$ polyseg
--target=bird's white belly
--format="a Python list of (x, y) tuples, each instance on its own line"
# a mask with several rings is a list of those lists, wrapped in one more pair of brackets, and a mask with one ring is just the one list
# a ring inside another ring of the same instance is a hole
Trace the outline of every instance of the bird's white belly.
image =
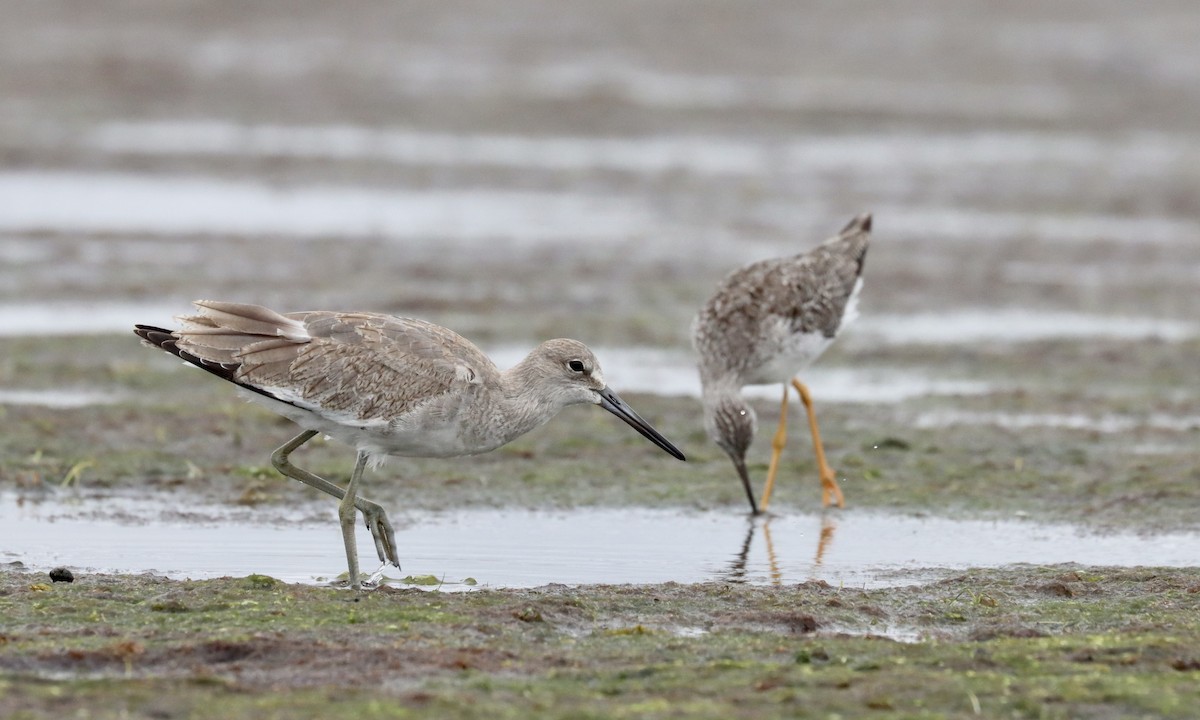
[(383, 420), (364, 420), (326, 411), (306, 409), (256, 393), (243, 391), (246, 397), (291, 420), (304, 429), (318, 432), (354, 448), (378, 456), (394, 455), (414, 457), (453, 457), (484, 452), (494, 448), (469, 442), (463, 436), (462, 427), (453, 416), (443, 416), (436, 419), (420, 412), (398, 422)]
[(789, 382), (795, 375), (806, 368), (832, 344), (833, 338), (827, 337), (820, 333), (803, 333), (801, 334), (789, 334), (781, 345), (779, 352), (774, 353), (747, 375), (746, 384), (772, 384)]
[[(765, 329), (767, 344), (776, 349), (761, 361), (758, 367), (750, 369), (745, 380), (746, 384), (772, 384), (789, 382), (796, 374), (805, 369), (831, 345), (838, 334), (858, 317), (858, 301), (863, 279), (858, 278), (847, 302), (834, 337), (827, 337), (822, 332), (794, 333), (783, 318), (778, 318), (776, 325)], [(775, 342), (771, 343), (768, 339), (773, 335)]]

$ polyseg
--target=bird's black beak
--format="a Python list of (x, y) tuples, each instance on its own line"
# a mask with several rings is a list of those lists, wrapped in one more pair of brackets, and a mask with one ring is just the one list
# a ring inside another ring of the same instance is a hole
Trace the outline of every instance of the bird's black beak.
[(744, 459), (735, 456), (731, 454), (731, 458), (742, 482), (748, 498), (751, 507), (752, 515), (756, 516), (761, 514), (756, 501), (747, 470)]
[(682, 461), (686, 460), (685, 456), (670, 442), (641, 417), (631, 408), (613, 391), (607, 387), (599, 391), (600, 399), (600, 406), (620, 418), (660, 448), (674, 457)]

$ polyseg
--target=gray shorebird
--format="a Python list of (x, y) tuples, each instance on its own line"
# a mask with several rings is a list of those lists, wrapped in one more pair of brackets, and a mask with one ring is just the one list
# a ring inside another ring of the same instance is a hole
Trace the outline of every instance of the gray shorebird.
[[(608, 388), (594, 354), (583, 343), (565, 338), (545, 341), (514, 367), (503, 372), (471, 342), (451, 330), (422, 320), (370, 313), (314, 311), (282, 314), (258, 305), (199, 300), (196, 315), (177, 318), (183, 325), (177, 331), (138, 324), (134, 332), (147, 344), (170, 353), (244, 389), (245, 394), (305, 429), (271, 455), (274, 467), (283, 474), (340, 499), (339, 516), (345, 546), (351, 587), (360, 587), (354, 525), (357, 510), (362, 512), (382, 564), (399, 566), (393, 528), (381, 506), (356, 494), (365, 466), (377, 466), (389, 455), (416, 457), (453, 457), (488, 452), (543, 424), (568, 405), (594, 403), (616, 415), (664, 451), (683, 461), (684, 455)], [(357, 462), (345, 489), (290, 463), (288, 455), (320, 432), (357, 449)]]
[(706, 434), (730, 456), (742, 482), (754, 514), (760, 513), (746, 468), (745, 455), (755, 433), (757, 421), (753, 410), (740, 395), (743, 385), (783, 383), (783, 394), (779, 425), (772, 442), (772, 455), (762, 501), (762, 511), (768, 506), (786, 436), (789, 385), (797, 390), (807, 412), (822, 489), (822, 504), (844, 506), (844, 497), (826, 460), (809, 389), (796, 377), (833, 342), (841, 328), (855, 318), (862, 271), (871, 229), (872, 216), (868, 212), (855, 217), (839, 234), (808, 252), (789, 257), (761, 261), (745, 266), (726, 277), (698, 314), (693, 325), (693, 343), (698, 356)]

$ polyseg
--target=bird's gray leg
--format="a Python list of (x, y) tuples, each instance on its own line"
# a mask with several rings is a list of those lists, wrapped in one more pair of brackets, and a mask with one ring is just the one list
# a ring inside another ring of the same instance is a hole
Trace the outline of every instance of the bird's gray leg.
[[(272, 464), (282, 474), (339, 499), (343, 499), (346, 493), (341, 487), (293, 464), (288, 460), (290, 453), (317, 435), (316, 431), (309, 430), (300, 434), (276, 450), (272, 455)], [(354, 501), (355, 506), (362, 513), (374, 540), (380, 562), (392, 564), (399, 568), (398, 554), (393, 528), (383, 508), (374, 502), (356, 495)]]
[(357, 512), (355, 505), (358, 484), (367, 461), (367, 454), (360, 451), (357, 456), (356, 464), (342, 500), (339, 505), (339, 518), (343, 536), (348, 565), (348, 575), (351, 589), (357, 589), (361, 587), (355, 530), (355, 523)]

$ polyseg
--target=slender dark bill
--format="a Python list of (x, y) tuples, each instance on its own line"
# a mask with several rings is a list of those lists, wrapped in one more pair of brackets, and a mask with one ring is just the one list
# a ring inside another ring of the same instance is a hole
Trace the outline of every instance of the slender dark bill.
[(680, 460), (686, 460), (685, 456), (677, 448), (627, 405), (615, 392), (608, 388), (604, 388), (600, 393), (600, 406), (620, 418), (660, 448)]
[(758, 507), (756, 501), (744, 460), (734, 457), (733, 462), (745, 489), (752, 511), (752, 515), (759, 515), (761, 511)]

